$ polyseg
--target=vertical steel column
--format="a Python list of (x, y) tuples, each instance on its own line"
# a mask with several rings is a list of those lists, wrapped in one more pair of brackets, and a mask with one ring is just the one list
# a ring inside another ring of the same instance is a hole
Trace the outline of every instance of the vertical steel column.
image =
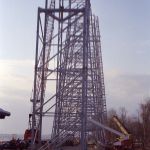
[[(45, 68), (46, 64), (45, 63), (45, 57), (46, 59), (45, 52), (47, 42), (46, 40), (47, 26), (46, 28), (47, 22), (47, 16), (48, 16), (46, 12), (45, 14), (44, 29), (44, 33), (43, 44), (42, 63), (43, 63), (42, 66), (43, 64), (42, 69), (42, 75), (41, 80), (42, 78), (41, 83), (41, 100), (40, 104), (41, 102), (40, 113), (39, 127), (38, 136), (38, 143), (39, 147), (41, 145), (41, 141), (42, 127), (42, 122), (43, 108), (44, 98), (45, 90), (44, 92), (45, 84), (45, 72), (47, 68)], [(45, 3), (45, 9), (47, 9), (48, 5), (48, 0), (46, 0)]]
[(36, 85), (37, 81), (37, 73), (38, 59), (38, 48), (39, 42), (38, 38), (39, 34), (39, 28), (40, 14), (39, 8), (38, 7), (37, 22), (37, 29), (36, 33), (37, 31), (36, 36), (36, 49), (35, 60), (35, 64), (34, 79), (34, 89), (33, 93), (34, 91), (33, 96), (33, 106), (32, 110), (33, 108), (32, 117), (32, 144), (31, 142), (32, 146), (31, 144), (32, 150), (34, 150), (34, 144), (35, 140), (33, 139), (35, 139), (34, 134), (34, 130), (36, 126), (36, 120), (35, 116), (36, 112), (36, 89), (37, 83)]
[(85, 5), (84, 19), (83, 26), (83, 61), (82, 78), (82, 110), (81, 123), (82, 121), (81, 130), (81, 146), (82, 150), (87, 150), (87, 140), (86, 136), (87, 128), (87, 89), (88, 79), (87, 81), (88, 73), (88, 58), (89, 42), (89, 32), (90, 16), (90, 4), (89, 0), (86, 0)]

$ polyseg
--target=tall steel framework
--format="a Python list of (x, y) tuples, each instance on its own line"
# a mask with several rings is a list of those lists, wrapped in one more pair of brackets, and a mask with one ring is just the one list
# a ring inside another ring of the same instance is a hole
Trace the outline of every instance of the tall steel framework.
[[(44, 124), (44, 117), (53, 118), (53, 124), (51, 138), (49, 144), (53, 149), (59, 149), (63, 142), (69, 139), (74, 138), (80, 141), (80, 149), (85, 150), (87, 149), (87, 141), (91, 138), (98, 142), (105, 143), (105, 130), (97, 128), (87, 121), (87, 118), (92, 118), (101, 123), (105, 124), (107, 116), (106, 113), (106, 106), (105, 93), (103, 69), (102, 61), (101, 46), (99, 24), (98, 17), (92, 14), (90, 0), (46, 0), (45, 4), (45, 8), (38, 8), (37, 25), (36, 48), (34, 81), (33, 94), (31, 100), (33, 104), (31, 127), (32, 127), (32, 149), (36, 149), (41, 146), (42, 127)], [(51, 124), (52, 120), (51, 121), (47, 124)]]

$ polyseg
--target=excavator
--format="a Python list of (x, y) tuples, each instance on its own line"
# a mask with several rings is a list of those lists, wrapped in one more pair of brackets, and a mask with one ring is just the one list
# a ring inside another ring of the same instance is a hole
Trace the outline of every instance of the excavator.
[(121, 131), (121, 132), (118, 131), (107, 126), (102, 124), (91, 118), (92, 119), (89, 119), (87, 120), (96, 126), (103, 129), (108, 131), (118, 136), (119, 138), (119, 140), (117, 139), (118, 140), (108, 147), (107, 145), (103, 146), (106, 147), (106, 150), (135, 150), (133, 146), (133, 144), (131, 136), (125, 128), (121, 123), (117, 117), (113, 117), (115, 118), (115, 121), (119, 127)]
[(112, 118), (114, 122), (115, 122), (117, 126), (120, 130), (127, 138), (125, 138), (119, 137), (117, 142), (114, 143), (114, 148), (115, 146), (116, 150), (121, 150), (119, 149), (123, 150), (121, 149), (126, 150), (143, 150), (145, 149), (144, 146), (143, 142), (135, 140), (133, 137), (121, 122), (117, 116), (113, 116), (113, 118)]
[(121, 136), (119, 137), (117, 141), (113, 144), (116, 150), (123, 150), (121, 149), (126, 150), (134, 150), (134, 147), (133, 140), (132, 136), (127, 129), (126, 129), (117, 116), (113, 116), (113, 118), (112, 118), (114, 122), (115, 122), (117, 126), (120, 130), (125, 136), (127, 138), (125, 138)]
[(121, 131), (118, 131), (107, 126), (102, 124), (99, 122), (91, 118), (87, 118), (89, 119), (87, 120), (96, 126), (103, 129), (108, 131), (118, 136), (117, 141), (110, 145), (111, 146), (105, 145), (104, 148), (105, 146), (105, 150), (144, 150), (144, 147), (142, 143), (140, 143), (138, 147), (134, 145), (136, 145), (136, 144), (132, 136), (127, 129), (126, 129), (117, 116), (113, 116), (113, 118), (112, 118), (114, 122), (115, 122), (117, 126), (120, 130)]

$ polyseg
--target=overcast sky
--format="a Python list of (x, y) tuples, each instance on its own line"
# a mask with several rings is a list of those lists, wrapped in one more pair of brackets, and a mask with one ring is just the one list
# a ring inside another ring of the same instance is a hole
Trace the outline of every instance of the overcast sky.
[[(94, 13), (99, 16), (100, 24), (102, 48), (103, 60), (105, 78), (107, 105), (108, 109), (112, 108), (118, 108), (124, 105), (131, 114), (135, 114), (139, 104), (147, 97), (150, 96), (150, 22), (150, 0), (92, 0), (92, 8)], [(12, 115), (4, 120), (0, 120), (0, 133), (23, 133), (28, 126), (28, 115), (31, 109), (30, 96), (33, 83), (33, 73), (35, 49), (36, 25), (37, 7), (43, 4), (43, 0), (1, 0), (0, 3), (0, 107), (10, 111)]]

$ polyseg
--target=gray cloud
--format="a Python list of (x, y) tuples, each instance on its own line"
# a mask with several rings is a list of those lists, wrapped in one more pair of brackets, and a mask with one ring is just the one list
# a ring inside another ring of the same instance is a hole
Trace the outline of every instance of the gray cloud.
[[(6, 70), (1, 70), (0, 73), (0, 79), (2, 84), (0, 84), (0, 103), (1, 107), (11, 112), (11, 116), (6, 118), (6, 120), (0, 120), (1, 124), (0, 129), (0, 133), (23, 133), (24, 131), (28, 126), (28, 114), (30, 113), (31, 109), (30, 96), (32, 88), (33, 82), (33, 62), (27, 61), (21, 61), (14, 62), (10, 60), (10, 61), (3, 63), (8, 65), (6, 65), (1, 66)], [(144, 98), (148, 97), (150, 93), (150, 75), (143, 74), (120, 74), (120, 71), (116, 71), (114, 70), (112, 71), (108, 70), (104, 72), (106, 73), (105, 74), (106, 96), (108, 109), (112, 107), (114, 108), (118, 108), (122, 106), (125, 106), (130, 113), (135, 113), (138, 106)], [(23, 67), (26, 71), (22, 72), (19, 68), (23, 71)], [(9, 65), (10, 64), (14, 67), (8, 67)], [(52, 123), (49, 122), (50, 127)], [(47, 131), (46, 129), (45, 132)]]
[(112, 107), (116, 108), (120, 107), (125, 106), (130, 113), (135, 113), (138, 106), (145, 98), (149, 96), (150, 88), (150, 75), (132, 74), (133, 75), (129, 74), (119, 75), (119, 74), (111, 78), (107, 77), (105, 81), (106, 81), (106, 92), (107, 102), (108, 108)]
[(0, 68), (1, 66), (0, 73), (0, 82), (1, 80), (0, 89), (0, 103), (1, 107), (11, 112), (11, 116), (6, 118), (5, 120), (1, 120), (0, 133), (23, 133), (24, 131), (28, 126), (28, 114), (29, 114), (31, 110), (30, 95), (32, 87), (33, 75), (31, 69), (32, 67), (33, 69), (33, 61), (31, 60), (1, 60), (0, 63)]

